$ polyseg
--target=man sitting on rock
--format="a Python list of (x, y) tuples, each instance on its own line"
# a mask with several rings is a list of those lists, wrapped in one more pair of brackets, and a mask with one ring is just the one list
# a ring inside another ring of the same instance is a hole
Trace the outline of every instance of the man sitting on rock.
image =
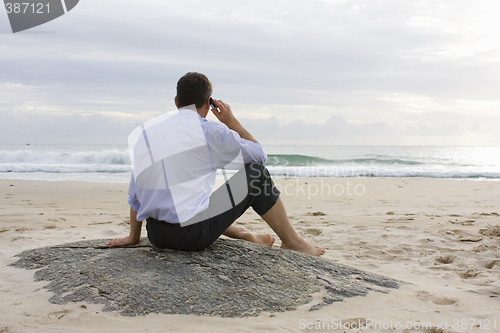
[[(236, 119), (229, 105), (220, 100), (212, 100), (212, 84), (205, 75), (192, 72), (183, 76), (177, 83), (177, 95), (174, 100), (179, 111), (165, 114), (145, 123), (134, 131), (129, 138), (133, 154), (133, 173), (129, 188), (130, 220), (130, 236), (113, 240), (108, 243), (109, 247), (135, 244), (140, 241), (142, 221), (147, 220), (146, 226), (149, 240), (157, 247), (184, 250), (201, 250), (212, 244), (221, 234), (233, 238), (241, 239), (265, 246), (272, 246), (275, 238), (268, 234), (255, 234), (233, 224), (250, 206), (263, 218), (281, 239), (281, 248), (302, 252), (310, 255), (319, 256), (325, 253), (324, 249), (311, 244), (298, 235), (290, 223), (283, 204), (264, 164), (268, 158), (261, 145)], [(239, 170), (213, 193), (218, 168), (226, 176), (225, 170)], [(221, 123), (205, 120), (210, 109)]]

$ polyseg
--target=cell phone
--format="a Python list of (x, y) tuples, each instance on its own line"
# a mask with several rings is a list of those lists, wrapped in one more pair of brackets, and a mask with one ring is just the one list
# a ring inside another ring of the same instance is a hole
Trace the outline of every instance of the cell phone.
[(212, 98), (212, 96), (209, 101), (210, 105), (211, 105), (212, 109), (216, 109), (217, 111), (217, 107), (214, 102)]

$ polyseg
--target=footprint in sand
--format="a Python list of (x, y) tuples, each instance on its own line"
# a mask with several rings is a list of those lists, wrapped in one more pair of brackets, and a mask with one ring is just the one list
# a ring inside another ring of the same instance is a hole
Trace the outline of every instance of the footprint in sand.
[(437, 305), (452, 305), (458, 302), (458, 300), (451, 299), (446, 297), (434, 297), (430, 299), (432, 303), (433, 303)]
[(309, 228), (305, 230), (304, 229), (304, 233), (310, 235), (317, 236), (321, 234), (322, 232), (322, 230), (314, 228)]
[(436, 262), (443, 264), (450, 264), (454, 262), (456, 258), (455, 256), (451, 255), (446, 255), (448, 256), (444, 256), (436, 258)]
[(365, 327), (366, 323), (366, 318), (350, 318), (348, 319), (341, 319), (343, 320), (339, 321), (339, 324), (342, 323), (342, 327), (347, 328), (351, 328), (353, 329)]
[(479, 253), (487, 251), (498, 251), (499, 249), (499, 247), (495, 245), (489, 245), (483, 244), (481, 245), (480, 245), (471, 249), (472, 252)]
[(482, 240), (483, 238), (482, 236), (478, 235), (471, 234), (462, 230), (457, 229), (455, 230), (451, 230), (450, 234), (451, 233), (456, 234), (454, 235), (458, 236), (458, 240), (464, 242), (477, 242)]
[(481, 272), (474, 268), (471, 268), (464, 272), (457, 272), (458, 275), (464, 279), (468, 279), (477, 277)]
[(306, 215), (310, 216), (323, 216), (328, 215), (322, 212), (318, 211), (319, 212), (312, 212), (312, 213), (310, 212)]
[(473, 224), (477, 221), (473, 220), (468, 220), (462, 221), (458, 221), (458, 219), (453, 220), (455, 221), (449, 220), (450, 223), (455, 224), (459, 224), (467, 226), (475, 225)]
[(488, 260), (485, 264), (484, 262), (484, 267), (488, 269), (491, 269), (496, 266), (500, 265), (500, 260)]
[(411, 332), (418, 333), (453, 333), (456, 331), (446, 331), (440, 328), (434, 328), (430, 327), (432, 328), (418, 328), (406, 329), (402, 332), (409, 333), (413, 333)]
[(72, 312), (72, 310), (60, 310), (62, 311), (57, 311), (49, 313), (47, 316), (48, 317), (52, 319), (56, 319), (58, 320), (65, 316), (67, 314)]
[(480, 233), (483, 235), (493, 237), (499, 237), (500, 235), (500, 225), (497, 225), (493, 226), (488, 226), (488, 227), (484, 229), (480, 229), (479, 232)]
[(416, 297), (422, 300), (428, 300), (437, 305), (452, 305), (458, 302), (458, 300), (437, 295), (434, 295), (426, 291), (419, 291), (416, 295)]

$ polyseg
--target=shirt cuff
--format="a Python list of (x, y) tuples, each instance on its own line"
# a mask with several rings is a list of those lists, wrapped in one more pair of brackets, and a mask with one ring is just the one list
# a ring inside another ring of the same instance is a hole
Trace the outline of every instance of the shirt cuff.
[(128, 202), (129, 204), (134, 211), (137, 212), (139, 211), (140, 205), (137, 201), (137, 199), (132, 199), (129, 195)]
[(260, 161), (263, 165), (264, 164), (267, 162), (267, 155), (264, 150), (263, 146), (258, 142), (255, 142), (255, 143), (258, 147), (260, 150), (260, 155), (259, 153)]

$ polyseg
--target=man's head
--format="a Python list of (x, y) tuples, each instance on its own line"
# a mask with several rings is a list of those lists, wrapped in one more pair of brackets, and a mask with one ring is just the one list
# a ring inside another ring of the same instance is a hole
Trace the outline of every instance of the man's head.
[(199, 109), (202, 108), (208, 101), (213, 92), (212, 84), (208, 78), (204, 75), (200, 73), (194, 72), (189, 72), (179, 79), (177, 86), (176, 106), (179, 108), (185, 107), (194, 104), (198, 110)]

